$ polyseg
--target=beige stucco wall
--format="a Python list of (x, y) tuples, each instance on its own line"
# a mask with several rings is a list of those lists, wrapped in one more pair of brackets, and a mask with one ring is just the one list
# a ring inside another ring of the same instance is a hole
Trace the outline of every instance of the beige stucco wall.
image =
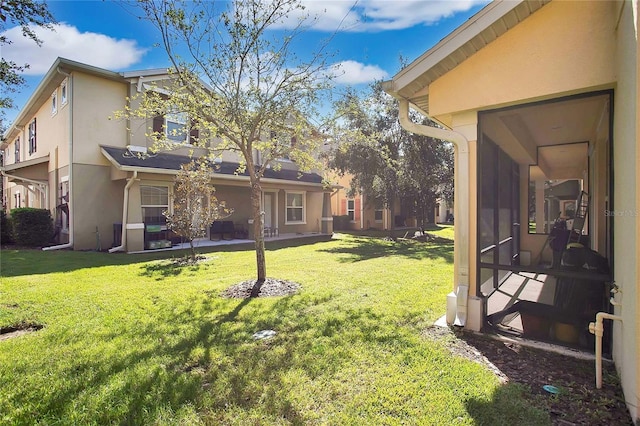
[(552, 1), (433, 83), (429, 87), (430, 114), (447, 123), (446, 115), (458, 111), (481, 109), (489, 105), (496, 107), (510, 105), (524, 99), (537, 100), (559, 93), (570, 94), (602, 87), (609, 87), (615, 80), (614, 57), (615, 47), (613, 34), (617, 18), (614, 2), (602, 2)]
[(637, 420), (640, 416), (638, 409), (640, 401), (640, 373), (638, 363), (640, 356), (640, 294), (638, 287), (640, 280), (640, 269), (638, 260), (640, 256), (640, 144), (640, 132), (637, 125), (640, 120), (639, 96), (640, 92), (638, 65), (639, 56), (637, 34), (639, 23), (637, 1), (625, 2), (621, 11), (617, 37), (615, 64), (618, 71), (618, 85), (615, 93), (613, 157), (614, 167), (614, 210), (619, 213), (614, 218), (614, 251), (615, 255), (614, 274), (615, 281), (622, 291), (616, 298), (623, 305), (616, 307), (615, 312), (623, 317), (623, 323), (614, 323), (614, 340), (613, 355), (620, 377), (626, 400), (633, 418)]
[(110, 120), (109, 117), (114, 115), (114, 111), (123, 109), (125, 104), (126, 90), (126, 84), (97, 77), (89, 74), (74, 72), (72, 77), (73, 87), (73, 137), (74, 163), (100, 165), (111, 165), (101, 152), (99, 145), (119, 146), (126, 147), (126, 123), (122, 120)]
[[(74, 164), (73, 171), (74, 181), (72, 187), (72, 200), (71, 204), (73, 221), (74, 245), (74, 250), (94, 250), (98, 248), (105, 250), (111, 247), (113, 242), (113, 224), (121, 222), (122, 218), (123, 192), (125, 181), (110, 181), (110, 168), (106, 166), (97, 166), (82, 164)], [(96, 232), (98, 232), (100, 240), (98, 243)]]

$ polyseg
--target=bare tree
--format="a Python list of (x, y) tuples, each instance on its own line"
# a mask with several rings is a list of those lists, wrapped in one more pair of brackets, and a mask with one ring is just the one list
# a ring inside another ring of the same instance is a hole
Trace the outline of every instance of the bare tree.
[[(279, 169), (278, 159), (289, 158), (303, 171), (320, 166), (315, 153), (320, 141), (309, 119), (319, 116), (315, 106), (324, 89), (329, 89), (332, 74), (327, 70), (326, 44), (322, 44), (304, 59), (295, 54), (294, 42), (314, 21), (309, 17), (298, 19), (293, 27), (284, 33), (275, 31), (305, 10), (300, 0), (238, 0), (229, 2), (154, 0), (143, 0), (138, 2), (148, 20), (156, 26), (162, 37), (162, 43), (171, 62), (175, 85), (165, 95), (146, 91), (137, 108), (124, 111), (130, 117), (148, 117), (162, 113), (179, 113), (187, 115), (191, 124), (210, 137), (190, 142), (206, 149), (209, 156), (219, 156), (226, 151), (236, 152), (240, 159), (240, 171), (248, 174), (251, 190), (251, 205), (254, 230), (258, 281), (266, 279), (266, 267), (261, 204), (261, 179), (268, 168)], [(149, 132), (160, 146), (167, 135), (161, 132)]]

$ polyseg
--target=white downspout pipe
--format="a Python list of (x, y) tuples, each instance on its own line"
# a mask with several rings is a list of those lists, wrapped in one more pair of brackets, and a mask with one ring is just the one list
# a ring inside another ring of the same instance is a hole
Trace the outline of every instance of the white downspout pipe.
[(69, 198), (67, 202), (69, 208), (68, 212), (69, 224), (69, 242), (67, 243), (43, 248), (42, 250), (45, 251), (73, 248), (74, 232), (73, 203), (74, 199), (73, 194), (73, 82), (72, 75), (63, 71), (58, 66), (57, 72), (67, 77), (68, 81), (67, 86), (68, 91), (69, 125), (69, 129), (68, 133), (69, 137), (68, 145), (69, 157), (69, 170), (68, 174), (69, 178)]
[(603, 321), (605, 319), (616, 320), (621, 322), (623, 321), (622, 317), (604, 312), (598, 312), (596, 315), (596, 321), (589, 324), (589, 332), (595, 335), (595, 340), (596, 386), (597, 389), (601, 389), (602, 385), (602, 340), (604, 332)]
[[(409, 100), (400, 97), (399, 102), (399, 120), (402, 127), (409, 132), (448, 141), (455, 145), (454, 202), (454, 215), (455, 219), (454, 236), (454, 264), (457, 268), (454, 279), (454, 294), (456, 301), (455, 305), (447, 304), (448, 311), (455, 307), (455, 325), (465, 326), (467, 311), (467, 304), (469, 284), (469, 247), (470, 241), (468, 216), (469, 212), (469, 145), (467, 139), (460, 133), (450, 130), (433, 127), (412, 122), (409, 116)], [(448, 320), (454, 317), (453, 312), (446, 312)]]
[(112, 248), (107, 251), (110, 253), (112, 253), (125, 250), (126, 245), (127, 241), (127, 232), (126, 232), (128, 212), (129, 198), (129, 191), (131, 187), (137, 179), (137, 171), (134, 171), (132, 177), (128, 181), (124, 188), (123, 205), (122, 230), (121, 228), (121, 245)]

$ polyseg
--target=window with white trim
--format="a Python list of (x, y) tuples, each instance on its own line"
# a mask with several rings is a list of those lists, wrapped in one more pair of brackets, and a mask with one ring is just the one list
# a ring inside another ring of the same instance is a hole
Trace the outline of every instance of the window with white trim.
[(66, 79), (62, 82), (60, 90), (61, 96), (61, 106), (62, 106), (66, 105), (68, 98), (67, 94), (68, 90), (67, 88), (68, 80)]
[(182, 143), (188, 142), (189, 133), (187, 123), (188, 117), (186, 113), (178, 112), (170, 113), (165, 115), (165, 121), (164, 126), (166, 135), (169, 140), (177, 142)]
[(68, 232), (69, 228), (69, 176), (63, 176), (60, 180), (60, 184), (59, 189), (60, 191), (59, 196), (60, 218), (60, 223), (62, 231)]
[(306, 193), (304, 192), (292, 192), (286, 191), (286, 224), (299, 223), (305, 223), (306, 219), (305, 205)]
[(350, 221), (355, 221), (355, 199), (350, 199), (348, 200), (347, 201), (347, 214), (348, 216)]
[(57, 114), (58, 103), (57, 94), (57, 90), (53, 92), (53, 93), (51, 96), (51, 114), (53, 115)]
[(28, 138), (29, 146), (29, 154), (31, 154), (35, 153), (37, 148), (36, 141), (36, 118), (34, 118), (29, 124), (28, 128), (28, 132), (29, 140)]
[(381, 206), (377, 206), (374, 212), (374, 218), (375, 222), (382, 222), (383, 220), (383, 209)]
[(14, 145), (14, 153), (15, 157), (14, 160), (15, 163), (19, 163), (20, 161), (20, 137), (19, 137), (15, 140)]
[(143, 220), (145, 224), (166, 224), (166, 219), (162, 212), (169, 210), (169, 186), (158, 186), (142, 185), (140, 187), (141, 203)]

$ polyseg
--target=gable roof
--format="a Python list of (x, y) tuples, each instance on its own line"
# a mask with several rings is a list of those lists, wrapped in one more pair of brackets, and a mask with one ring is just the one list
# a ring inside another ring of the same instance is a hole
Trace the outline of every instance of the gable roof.
[[(189, 156), (164, 153), (157, 153), (152, 156), (140, 157), (133, 154), (125, 148), (100, 145), (103, 154), (118, 170), (174, 175), (180, 170), (180, 166), (189, 162), (193, 159)], [(322, 177), (316, 173), (304, 173), (293, 170), (279, 170), (267, 169), (263, 177), (263, 182), (284, 183), (299, 185), (301, 184), (321, 186), (323, 181)], [(248, 172), (237, 173), (239, 163), (233, 162), (219, 162), (212, 166), (214, 178), (220, 179), (249, 181)]]
[(429, 106), (428, 85), (451, 70), (538, 10), (552, 0), (496, 0), (486, 6), (451, 33), (394, 76), (393, 79), (384, 83), (385, 91), (397, 97), (409, 99), (419, 110), (428, 115)]

